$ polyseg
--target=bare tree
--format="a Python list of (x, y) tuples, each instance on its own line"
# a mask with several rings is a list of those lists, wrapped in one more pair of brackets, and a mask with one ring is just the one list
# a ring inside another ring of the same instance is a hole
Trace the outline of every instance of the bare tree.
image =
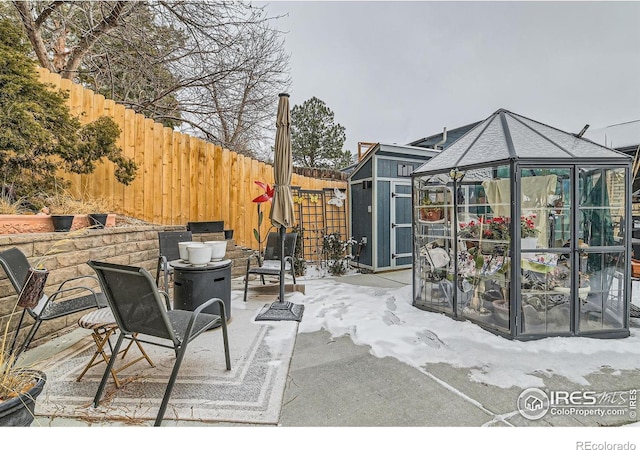
[(81, 82), (106, 96), (167, 125), (191, 131), (208, 140), (244, 154), (255, 156), (271, 137), (278, 93), (288, 89), (288, 56), (284, 51), (282, 34), (272, 27), (273, 18), (268, 17), (265, 10), (246, 3), (221, 0), (212, 2), (192, 1), (80, 1), (13, 1), (14, 5), (38, 60), (42, 66), (65, 77)]

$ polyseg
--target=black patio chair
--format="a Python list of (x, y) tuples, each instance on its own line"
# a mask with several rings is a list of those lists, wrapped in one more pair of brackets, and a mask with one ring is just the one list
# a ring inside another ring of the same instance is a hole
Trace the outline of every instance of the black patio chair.
[(167, 262), (180, 259), (178, 243), (192, 240), (192, 231), (169, 231), (167, 232), (158, 232), (159, 246), (159, 255), (156, 276), (156, 285), (159, 287), (160, 274), (162, 273), (164, 282), (163, 289), (168, 292), (168, 285), (170, 276), (173, 274), (173, 268)]
[[(193, 311), (171, 310), (167, 293), (159, 290), (149, 272), (142, 268), (95, 261), (87, 263), (96, 271), (103, 291), (114, 315), (120, 331), (118, 338), (113, 350), (113, 354), (118, 354), (124, 338), (136, 337), (138, 341), (175, 350), (176, 358), (154, 426), (160, 426), (181, 364), (189, 343), (204, 332), (217, 325), (221, 324), (227, 370), (231, 369), (228, 341), (225, 307), (224, 302), (218, 298), (211, 298)], [(97, 407), (116, 358), (110, 358), (104, 373), (93, 403)], [(218, 302), (221, 315), (202, 313), (202, 309)], [(149, 340), (145, 336), (155, 337), (170, 343), (164, 344), (157, 339)]]
[[(259, 275), (264, 286), (265, 282), (264, 275), (271, 276), (280, 277), (281, 263), (280, 254), (281, 248), (279, 232), (270, 232), (268, 235), (264, 255), (255, 254), (248, 258), (245, 278), (244, 301), (247, 302), (247, 295), (249, 275), (252, 274)], [(285, 272), (290, 272), (292, 276), (294, 285), (296, 283), (294, 261), (294, 256), (297, 237), (297, 233), (285, 233), (284, 238), (284, 247)], [(251, 261), (252, 257), (256, 258), (258, 265), (251, 267)]]
[[(95, 276), (86, 275), (66, 279), (51, 296), (44, 294), (35, 307), (31, 308), (24, 308), (8, 353), (13, 354), (21, 327), (28, 313), (34, 321), (23, 343), (15, 354), (17, 356), (27, 349), (43, 321), (51, 320), (93, 308), (107, 307), (104, 295), (97, 289), (99, 285)], [(31, 265), (21, 249), (14, 247), (0, 253), (0, 263), (17, 294), (20, 295), (27, 279)], [(94, 280), (95, 288), (83, 286), (64, 287), (67, 283), (81, 279)]]

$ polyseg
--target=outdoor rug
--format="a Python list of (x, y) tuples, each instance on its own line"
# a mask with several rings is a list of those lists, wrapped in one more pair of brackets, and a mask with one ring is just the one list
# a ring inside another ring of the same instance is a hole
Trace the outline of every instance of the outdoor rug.
[[(260, 305), (233, 300), (228, 328), (232, 371), (226, 371), (221, 328), (208, 331), (190, 343), (178, 374), (165, 416), (163, 421), (180, 420), (211, 422), (231, 422), (251, 424), (278, 424), (284, 390), (298, 327), (297, 321), (258, 322), (254, 320)], [(46, 385), (37, 402), (36, 416), (83, 418), (89, 422), (101, 420), (120, 420), (130, 422), (155, 419), (175, 360), (174, 350), (147, 344), (142, 345), (156, 365), (153, 369), (144, 359), (119, 373), (118, 378), (125, 384), (117, 390), (110, 376), (99, 406), (93, 409), (92, 402), (106, 366), (102, 363), (90, 369), (79, 382), (75, 380), (93, 354), (96, 345), (88, 334), (81, 341), (40, 365), (48, 375)], [(134, 346), (125, 360), (138, 357), (140, 352)]]

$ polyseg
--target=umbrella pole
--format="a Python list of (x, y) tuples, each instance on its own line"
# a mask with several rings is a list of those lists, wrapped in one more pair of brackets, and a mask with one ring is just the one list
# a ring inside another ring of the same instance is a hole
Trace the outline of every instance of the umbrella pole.
[(284, 303), (285, 279), (285, 260), (284, 256), (285, 248), (285, 227), (281, 225), (279, 230), (280, 240), (280, 260), (281, 264), (280, 271), (279, 296), (280, 303)]

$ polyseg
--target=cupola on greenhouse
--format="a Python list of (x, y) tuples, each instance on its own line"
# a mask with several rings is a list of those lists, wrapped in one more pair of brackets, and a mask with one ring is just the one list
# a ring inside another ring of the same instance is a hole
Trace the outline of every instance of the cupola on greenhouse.
[(457, 319), (466, 319), (503, 336), (524, 340), (552, 336), (582, 336), (617, 338), (629, 336), (630, 272), (631, 172), (632, 158), (626, 155), (501, 108), (412, 173), (413, 238), (413, 305), (421, 309), (443, 313)]

